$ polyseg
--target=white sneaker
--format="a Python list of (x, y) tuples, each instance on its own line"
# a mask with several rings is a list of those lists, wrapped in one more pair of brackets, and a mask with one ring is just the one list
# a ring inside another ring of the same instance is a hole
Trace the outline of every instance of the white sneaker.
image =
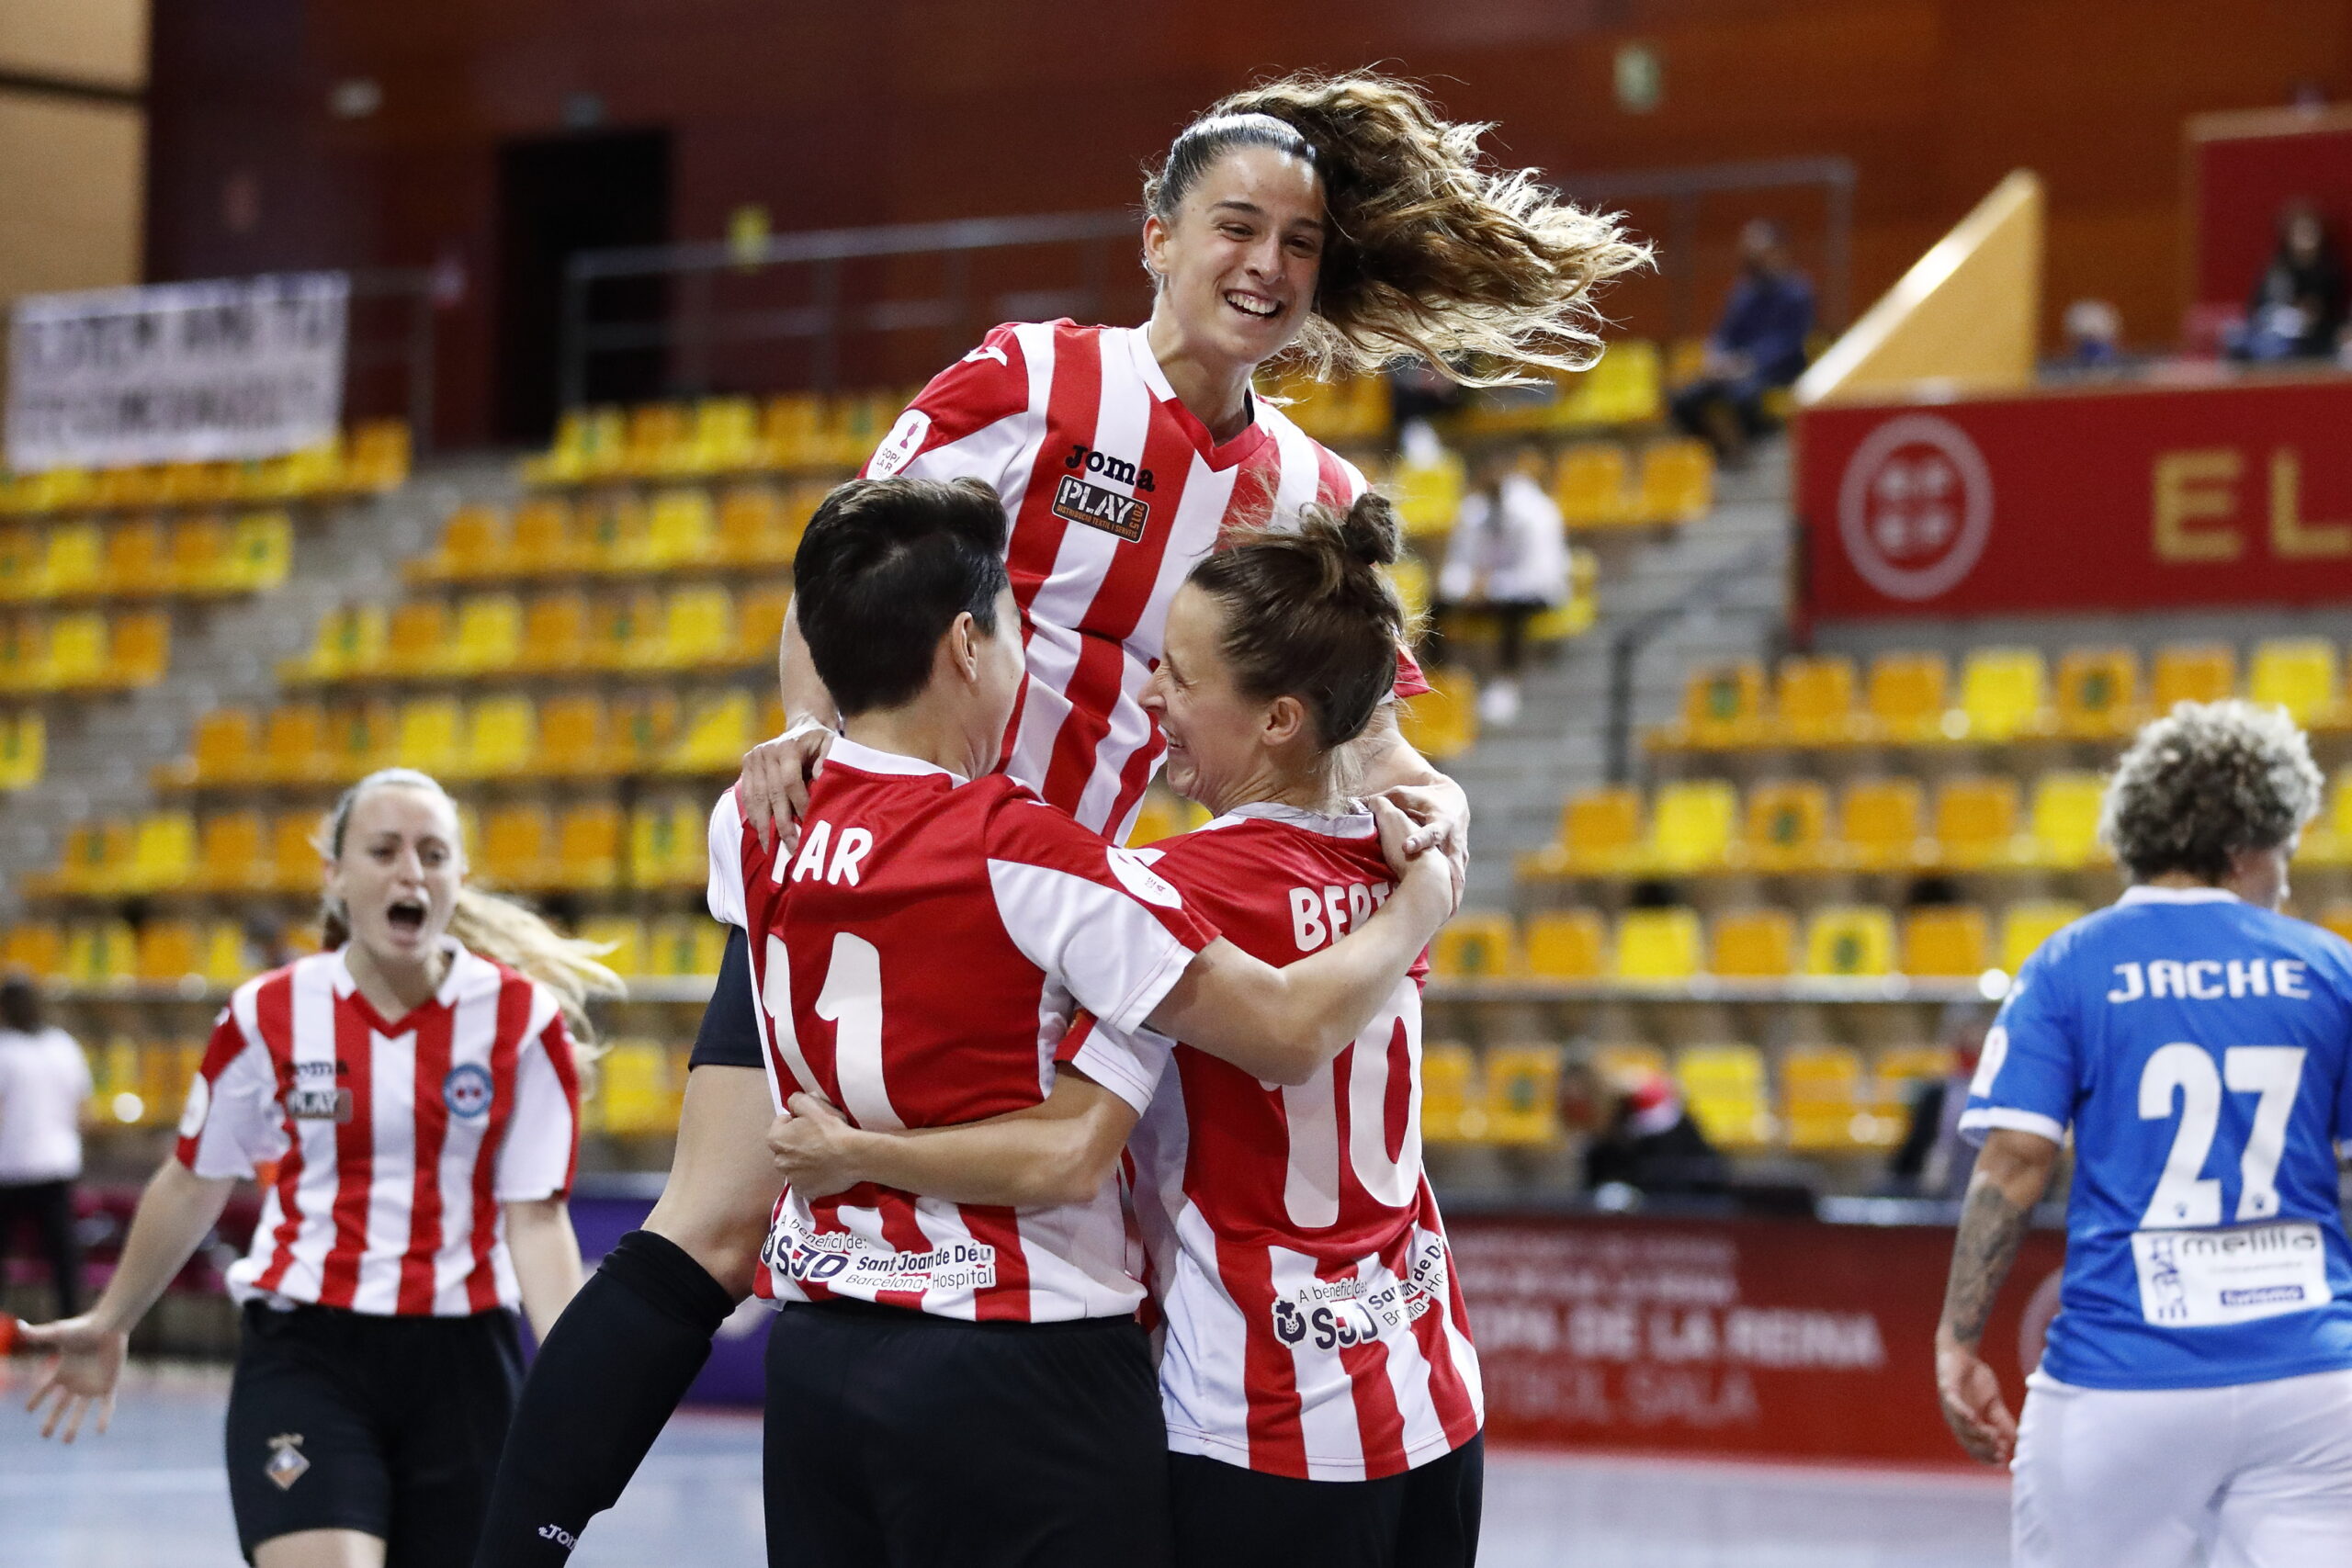
[(1497, 727), (1506, 727), (1515, 722), (1521, 708), (1520, 692), (1515, 680), (1497, 678), (1487, 684), (1479, 694), (1479, 713), (1482, 723)]

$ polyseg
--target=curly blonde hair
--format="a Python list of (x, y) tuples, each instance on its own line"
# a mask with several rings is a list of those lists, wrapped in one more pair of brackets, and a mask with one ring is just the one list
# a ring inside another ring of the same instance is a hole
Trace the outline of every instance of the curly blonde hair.
[(1360, 70), (1338, 75), (1298, 73), (1232, 94), (1183, 130), (1143, 189), (1147, 212), (1171, 223), (1184, 197), (1219, 156), (1237, 146), (1266, 146), (1311, 162), (1322, 180), (1329, 220), (1315, 305), (1292, 351), (1317, 375), (1367, 372), (1401, 355), (1417, 355), (1464, 386), (1490, 386), (1526, 381), (1533, 371), (1587, 369), (1601, 354), (1594, 294), (1607, 281), (1651, 262), (1650, 247), (1628, 236), (1621, 219), (1573, 207), (1540, 183), (1535, 171), (1495, 169), (1479, 151), (1487, 124), (1445, 121), (1419, 86)]
[(2099, 834), (2136, 881), (2181, 871), (2211, 884), (2222, 880), (2240, 851), (2272, 849), (2290, 843), (2318, 813), (2325, 783), (2310, 752), (2308, 739), (2283, 710), (2234, 699), (2210, 704), (2184, 702), (2142, 728), (2118, 764), (2104, 798)]

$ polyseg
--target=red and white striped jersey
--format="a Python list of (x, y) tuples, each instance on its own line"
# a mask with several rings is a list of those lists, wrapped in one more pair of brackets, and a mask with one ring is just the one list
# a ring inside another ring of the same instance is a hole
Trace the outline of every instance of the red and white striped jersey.
[[(1421, 1161), (1419, 965), (1361, 1036), (1304, 1086), (1272, 1087), (1218, 1058), (1182, 1044), (1129, 1145), (1136, 1209), (1149, 1251), (1152, 1289), (1166, 1325), (1159, 1380), (1171, 1449), (1297, 1479), (1363, 1480), (1395, 1474), (1444, 1455), (1474, 1437), (1484, 1422), (1481, 1379), (1447, 1239)], [(1289, 964), (1342, 936), (1388, 897), (1391, 882), (1371, 817), (1322, 818), (1277, 805), (1252, 805), (1141, 853), (1238, 947), (1277, 966)]]
[[(1096, 832), (1123, 843), (1165, 749), (1157, 726), (1137, 700), (1162, 651), (1168, 604), (1192, 569), (1234, 528), (1294, 523), (1307, 503), (1345, 506), (1365, 489), (1360, 471), (1302, 433), (1279, 409), (1253, 397), (1251, 425), (1220, 445), (1176, 396), (1141, 330), (1056, 322), (999, 325), (974, 352), (935, 378), (901, 415), (865, 466), (864, 478), (981, 479), (999, 493), (1012, 520), (1007, 565), (1023, 619), (1029, 676), (1005, 737), (1004, 770)], [(1429, 691), (1408, 654), (1400, 653), (1398, 696)]]
[(576, 1160), (579, 1090), (569, 1034), (555, 995), (544, 986), (445, 939), (452, 963), (436, 996), (396, 1021), (386, 1021), (358, 991), (340, 950), (304, 958), (240, 986), (218, 1021), (179, 1125), (176, 1158), (201, 1178), (245, 1178), (273, 1165), (252, 1247), (227, 1276), (236, 1300), (269, 1296), (379, 1315), (466, 1315), (520, 1302), (498, 1204), (566, 1194)]
[[(728, 792), (711, 818), (711, 912), (746, 931), (772, 1087), (779, 1104), (796, 1091), (817, 1094), (865, 1128), (931, 1127), (979, 1120), (1042, 1103), (1063, 1060), (1141, 1110), (1149, 1101), (1166, 1056), (1131, 1038), (1215, 932), (1131, 852), (1111, 845), (1001, 773), (968, 782), (926, 761), (872, 750), (842, 737), (812, 783), (797, 853), (786, 858), (762, 847)], [(866, 1183), (814, 1201), (785, 1190), (756, 1278), (759, 1294), (780, 1301), (850, 1297), (950, 1317), (1040, 1322), (1132, 1314), (1145, 1294), (1114, 1171), (1087, 1202), (1021, 1209), (950, 1202)], [(1079, 1007), (1121, 1026), (1091, 1038), (1069, 1030)]]

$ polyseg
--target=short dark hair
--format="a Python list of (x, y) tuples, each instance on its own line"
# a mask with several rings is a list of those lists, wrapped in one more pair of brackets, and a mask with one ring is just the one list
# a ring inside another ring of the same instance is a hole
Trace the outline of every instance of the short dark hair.
[(39, 988), (30, 976), (20, 974), (11, 974), (0, 982), (0, 1025), (17, 1032), (29, 1033), (38, 1032), (43, 1025), (43, 1011)]
[(960, 614), (969, 613), (984, 634), (996, 635), (996, 601), (1008, 581), (1003, 559), (1009, 525), (1001, 500), (987, 484), (970, 479), (944, 482), (902, 478), (846, 481), (830, 492), (815, 510), (794, 562), (796, 615), (817, 671), (843, 716), (904, 704), (919, 694), (928, 681), (937, 646)]

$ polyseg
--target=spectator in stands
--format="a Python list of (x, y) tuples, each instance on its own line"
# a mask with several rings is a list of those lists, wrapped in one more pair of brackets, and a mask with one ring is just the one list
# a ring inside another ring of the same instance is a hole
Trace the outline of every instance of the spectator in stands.
[(1964, 1193), (1973, 1164), (1974, 1153), (1959, 1136), (1958, 1122), (1981, 1056), (1989, 1020), (1988, 1010), (1981, 1004), (1956, 1001), (1944, 1009), (1939, 1042), (1952, 1054), (1953, 1066), (1944, 1077), (1920, 1082), (1910, 1103), (1905, 1133), (1889, 1162), (1890, 1187), (1900, 1195), (1955, 1201)]
[(76, 1316), (82, 1309), (81, 1256), (75, 1231), (74, 1187), (82, 1171), (81, 1108), (94, 1091), (91, 1073), (82, 1047), (64, 1030), (45, 1025), (39, 993), (30, 979), (14, 976), (0, 984), (0, 1276), (4, 1276), (9, 1239), (22, 1219), (37, 1228), (48, 1258), (60, 1318)]
[(2118, 374), (2127, 367), (2120, 342), (2121, 315), (2109, 300), (2086, 297), (2071, 302), (2062, 318), (2066, 345), (2063, 355), (2046, 368), (2061, 378), (2097, 378)]
[(2278, 215), (2277, 248), (2248, 299), (2246, 321), (2234, 345), (2237, 357), (2256, 363), (2334, 356), (2346, 320), (2346, 299), (2344, 272), (2335, 246), (2316, 209), (2308, 200), (2289, 203)]
[(1669, 1078), (1647, 1067), (1612, 1070), (1579, 1057), (1566, 1064), (1562, 1078), (1560, 1113), (1565, 1126), (1589, 1135), (1583, 1157), (1585, 1187), (1593, 1192), (1608, 1187), (1630, 1188), (1646, 1196), (1719, 1194), (1728, 1190), (1727, 1165), (1689, 1113)]
[(1561, 511), (1529, 473), (1525, 454), (1510, 447), (1490, 447), (1478, 457), (1452, 532), (1432, 608), (1434, 626), (1424, 645), (1424, 655), (1433, 664), (1444, 660), (1447, 636), (1464, 612), (1483, 613), (1498, 623), (1500, 644), (1497, 670), (1479, 694), (1480, 717), (1487, 724), (1505, 727), (1517, 719), (1528, 622), (1566, 602), (1569, 592), (1569, 558)]
[(1700, 378), (1673, 395), (1671, 416), (1688, 433), (1709, 443), (1726, 463), (1742, 458), (1749, 444), (1774, 426), (1765, 404), (1767, 392), (1793, 384), (1806, 365), (1806, 339), (1814, 321), (1815, 301), (1810, 283), (1791, 263), (1781, 231), (1770, 221), (1755, 219), (1743, 228), (1740, 238), (1742, 269), (1721, 321), (1708, 344), (1706, 362)]

